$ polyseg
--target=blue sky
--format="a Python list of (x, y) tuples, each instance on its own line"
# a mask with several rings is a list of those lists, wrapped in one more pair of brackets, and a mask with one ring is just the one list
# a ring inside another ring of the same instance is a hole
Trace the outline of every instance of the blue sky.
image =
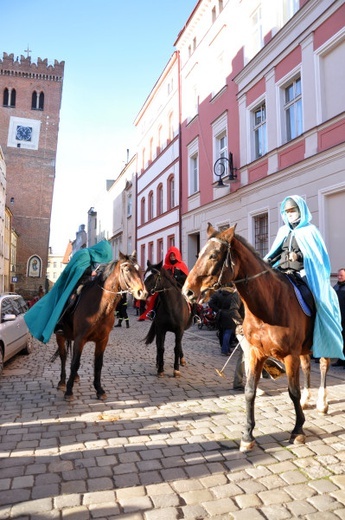
[(73, 240), (80, 224), (87, 224), (87, 210), (96, 203), (97, 195), (105, 186), (105, 180), (115, 178), (123, 167), (127, 156), (127, 148), (134, 153), (133, 122), (142, 105), (174, 51), (173, 44), (195, 6), (198, 0), (0, 0), (1, 17), (0, 42), (0, 58), (4, 52), (27, 56), (24, 51), (30, 46), (32, 63), (39, 57), (53, 64), (54, 60), (65, 61), (65, 71), (60, 119), (60, 126), (50, 244), (55, 254), (63, 253), (69, 239)]

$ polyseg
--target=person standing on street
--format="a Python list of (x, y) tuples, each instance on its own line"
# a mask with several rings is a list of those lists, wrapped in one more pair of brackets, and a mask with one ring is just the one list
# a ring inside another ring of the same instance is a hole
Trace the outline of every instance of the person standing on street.
[[(342, 333), (343, 341), (343, 353), (345, 358), (345, 267), (339, 269), (337, 277), (338, 279), (337, 283), (334, 285), (334, 289), (338, 297), (341, 316)], [(345, 370), (345, 360), (339, 359), (331, 366), (342, 366)]]

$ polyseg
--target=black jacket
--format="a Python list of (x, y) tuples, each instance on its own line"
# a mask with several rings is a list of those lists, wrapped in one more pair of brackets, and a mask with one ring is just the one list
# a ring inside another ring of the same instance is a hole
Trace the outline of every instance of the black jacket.
[(242, 302), (237, 291), (232, 292), (225, 289), (218, 289), (212, 296), (209, 302), (210, 308), (217, 313), (217, 321), (219, 329), (224, 330), (230, 329), (235, 330), (236, 326), (243, 323), (244, 311), (243, 303)]

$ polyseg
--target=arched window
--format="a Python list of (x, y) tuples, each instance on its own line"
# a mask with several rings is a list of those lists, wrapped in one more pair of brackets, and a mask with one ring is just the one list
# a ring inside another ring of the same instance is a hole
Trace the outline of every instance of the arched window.
[(145, 222), (145, 200), (144, 196), (141, 200), (140, 206), (140, 210), (141, 224), (144, 224)]
[(42, 92), (38, 95), (37, 91), (33, 91), (32, 96), (32, 103), (31, 108), (34, 110), (43, 110), (44, 108), (44, 93)]
[(16, 91), (14, 88), (12, 89), (5, 88), (3, 94), (3, 106), (11, 107), (15, 107), (16, 101)]
[(159, 185), (157, 188), (157, 215), (162, 215), (163, 213), (163, 186), (164, 185), (160, 184)]
[(154, 199), (153, 192), (151, 191), (148, 196), (148, 220), (149, 220), (153, 219), (154, 215)]
[(170, 175), (168, 179), (168, 185), (167, 183), (168, 191), (168, 210), (169, 210), (175, 207), (176, 202), (175, 201), (175, 180), (174, 175)]

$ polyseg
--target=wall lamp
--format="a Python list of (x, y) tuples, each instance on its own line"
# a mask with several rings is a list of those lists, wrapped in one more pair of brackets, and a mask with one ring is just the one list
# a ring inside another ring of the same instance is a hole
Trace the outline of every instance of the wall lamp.
[(216, 188), (224, 187), (228, 187), (230, 185), (224, 184), (222, 176), (227, 175), (228, 182), (232, 182), (237, 180), (237, 173), (236, 175), (237, 168), (234, 168), (233, 163), (233, 155), (231, 151), (229, 154), (229, 158), (225, 157), (221, 157), (216, 160), (214, 164), (213, 170), (215, 175), (219, 178), (217, 183)]

